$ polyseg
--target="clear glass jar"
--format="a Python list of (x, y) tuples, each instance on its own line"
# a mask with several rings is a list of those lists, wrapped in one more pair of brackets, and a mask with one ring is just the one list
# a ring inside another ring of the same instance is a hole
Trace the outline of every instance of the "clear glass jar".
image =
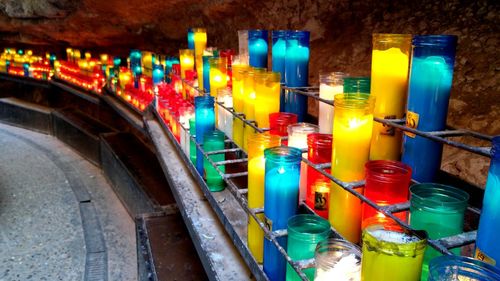
[(430, 261), (429, 268), (429, 277), (428, 281), (453, 281), (457, 280), (478, 281), (495, 281), (500, 280), (500, 270), (497, 268), (486, 263), (466, 257), (450, 255), (436, 257)]
[[(332, 72), (330, 73), (320, 73), (319, 80), (320, 84), (320, 88), (319, 97), (329, 101), (333, 101), (335, 95), (343, 93), (343, 79), (347, 74), (340, 72)], [(333, 106), (320, 101), (319, 104), (318, 123), (321, 133), (330, 134), (333, 132), (333, 122), (334, 108)]]
[(315, 252), (315, 261), (316, 267), (314, 281), (329, 281), (333, 280), (338, 281), (361, 281), (361, 249), (356, 245), (340, 239), (328, 239), (318, 243)]

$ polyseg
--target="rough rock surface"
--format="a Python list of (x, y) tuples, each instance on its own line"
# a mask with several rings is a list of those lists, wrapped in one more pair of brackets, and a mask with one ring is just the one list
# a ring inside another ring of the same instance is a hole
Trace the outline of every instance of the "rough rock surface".
[[(317, 81), (318, 71), (342, 71), (355, 75), (368, 75), (370, 70), (371, 33), (454, 34), (459, 36), (455, 73), (448, 124), (491, 134), (500, 134), (499, 109), (499, 83), (500, 57), (498, 53), (500, 38), (500, 2), (493, 0), (465, 1), (461, 0), (439, 1), (405, 1), (401, 0), (385, 1), (335, 0), (331, 1), (293, 0), (262, 1), (222, 0), (170, 0), (129, 1), (115, 0), (0, 0), (0, 44), (18, 43), (59, 45), (65, 47), (69, 45), (84, 47), (117, 48), (124, 54), (128, 48), (135, 47), (165, 53), (175, 53), (178, 48), (186, 46), (186, 28), (193, 26), (205, 26), (208, 30), (209, 45), (235, 48), (237, 44), (237, 30), (252, 28), (281, 29), (306, 29), (311, 31), (311, 81)], [(489, 161), (483, 158), (446, 149), (443, 165), (444, 169), (462, 176), (476, 183), (483, 184)], [(316, 112), (312, 104), (310, 110)]]

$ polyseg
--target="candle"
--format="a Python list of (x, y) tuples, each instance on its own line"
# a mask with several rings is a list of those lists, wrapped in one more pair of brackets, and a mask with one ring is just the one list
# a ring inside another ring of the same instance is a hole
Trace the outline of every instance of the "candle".
[(90, 60), (91, 58), (91, 53), (89, 52), (85, 52), (85, 54), (84, 55), (86, 60)]
[[(203, 144), (203, 138), (206, 132), (214, 131), (215, 127), (214, 99), (214, 98), (210, 96), (199, 96), (195, 98), (195, 110), (196, 142), (199, 144)], [(201, 151), (197, 148), (197, 156), (196, 167), (200, 175), (203, 175), (203, 163), (204, 157)]]
[(209, 69), (210, 91), (210, 95), (216, 98), (219, 89), (227, 87), (227, 58), (214, 57), (209, 59), (210, 71)]
[(333, 280), (338, 281), (361, 281), (361, 252), (357, 245), (348, 242), (344, 240), (336, 239), (330, 239), (319, 242), (316, 248), (315, 255), (316, 270), (314, 279), (309, 280), (322, 281), (329, 281)]
[(185, 78), (185, 71), (190, 70), (194, 70), (194, 54), (193, 50), (187, 49), (180, 49), (179, 52), (180, 64), (181, 70), (180, 74), (181, 78)]
[[(243, 78), (249, 66), (233, 64), (232, 69), (233, 74), (232, 79), (232, 85), (233, 103), (234, 111), (238, 113), (243, 113), (244, 91)], [(239, 147), (243, 147), (243, 136), (244, 124), (239, 118), (234, 118), (233, 123), (233, 140)]]
[[(144, 71), (143, 72), (145, 76), (151, 77), (152, 75), (153, 64), (155, 63), (155, 59), (154, 55), (151, 52), (145, 51), (142, 52), (141, 60), (141, 64), (143, 68)], [(158, 64), (160, 63), (159, 61)]]
[(141, 51), (137, 50), (131, 50), (129, 57), (130, 59), (130, 68), (136, 75), (140, 74), (141, 70), (141, 55), (142, 57)]
[(191, 139), (191, 136), (194, 137), (196, 136), (196, 124), (195, 117), (193, 117), (189, 119), (189, 133), (190, 135), (189, 140), (190, 138), (189, 145), (190, 143), (189, 152), (189, 156), (191, 161), (193, 165), (196, 165), (197, 150), (195, 142)]
[(73, 61), (73, 49), (71, 48), (67, 48), (66, 50), (67, 60), (69, 61)]
[(181, 134), (181, 146), (183, 149), (184, 153), (188, 156), (190, 155), (191, 146), (190, 135), (190, 119), (194, 118), (194, 110), (192, 106), (193, 105), (187, 105), (185, 106), (184, 106), (179, 109), (180, 113), (179, 122), (181, 126), (181, 129), (184, 130)]
[[(408, 92), (407, 113), (407, 126), (423, 131), (437, 131), (445, 129), (447, 113), (453, 74), (457, 37), (446, 35), (426, 35), (413, 37), (413, 49)], [(433, 181), (436, 173), (440, 167), (442, 152), (442, 144), (410, 133), (405, 133), (403, 141), (403, 152), (402, 161), (410, 166), (413, 171), (413, 178), (420, 182), (429, 182)]]
[(187, 35), (188, 49), (192, 49), (193, 50), (195, 49), (194, 40), (194, 33), (192, 28), (188, 28)]
[[(288, 222), (288, 227), (287, 252), (291, 259), (295, 261), (313, 258), (317, 244), (327, 240), (331, 230), (330, 223), (326, 220), (317, 216), (309, 214), (302, 214), (291, 217)], [(290, 265), (291, 264), (287, 264), (286, 275), (286, 281), (298, 281), (302, 280)], [(314, 268), (309, 268), (303, 270), (303, 271), (309, 280), (314, 280)]]
[(206, 29), (202, 28), (193, 28), (194, 38), (194, 51), (195, 57), (196, 67), (198, 78), (198, 82), (199, 88), (203, 90), (205, 88), (203, 84), (203, 62), (202, 58), (204, 50), (206, 49), (207, 41), (207, 36)]
[(280, 82), (283, 83), (285, 82), (285, 64), (286, 46), (286, 42), (288, 31), (286, 30), (272, 30), (272, 71), (275, 72), (279, 72), (281, 76)]
[(500, 270), (497, 268), (486, 263), (467, 257), (451, 255), (444, 256), (440, 256), (430, 261), (430, 273), (428, 281), (457, 280), (492, 280), (500, 280)]
[[(332, 156), (332, 175), (337, 178), (345, 182), (361, 180), (365, 177), (364, 166), (368, 160), (373, 123), (373, 108), (374, 98), (368, 95), (349, 95), (344, 94), (335, 96), (334, 104), (336, 108), (334, 118), (334, 134)], [(330, 196), (329, 219), (335, 229), (344, 237), (351, 242), (357, 243), (360, 237), (361, 215), (361, 201), (353, 195), (336, 184), (332, 184)], [(344, 211), (349, 209), (349, 213)]]
[[(308, 148), (307, 140), (307, 136), (312, 133), (316, 133), (319, 131), (319, 127), (315, 125), (307, 123), (297, 123), (288, 126), (288, 146), (297, 148), (302, 150)], [(299, 203), (306, 199), (307, 179), (307, 164), (301, 161), (301, 171), (300, 184), (299, 199)], [(303, 153), (303, 157), (307, 158), (307, 153)]]
[[(273, 231), (281, 229), (286, 229), (287, 225), (288, 219), (296, 214), (298, 209), (298, 200), (299, 186), (301, 153), (300, 149), (289, 147), (275, 147), (264, 150), (265, 160), (265, 168), (264, 209), (265, 223), (269, 230)], [(285, 280), (286, 266), (286, 261), (271, 241), (265, 239), (264, 244), (263, 269), (270, 281), (279, 280)], [(286, 236), (277, 238), (280, 245), (286, 249)]]
[(213, 59), (213, 55), (204, 55), (202, 56), (203, 66), (203, 80), (204, 90), (206, 93), (210, 93), (210, 65), (209, 61), (212, 57)]
[(427, 241), (425, 236), (423, 240), (405, 231), (394, 224), (395, 225), (373, 225), (368, 227), (363, 231), (362, 262), (361, 270), (362, 280), (380, 280), (403, 281), (416, 281), (420, 279), (423, 257)]
[[(261, 68), (251, 68), (247, 71), (243, 73), (243, 113), (247, 120), (255, 120), (255, 100), (256, 96), (255, 91), (255, 73), (262, 73), (266, 71), (265, 69)], [(243, 137), (243, 150), (247, 152), (247, 140), (249, 136), (255, 133), (255, 130), (250, 126), (244, 124)]]
[(118, 79), (119, 77), (119, 84), (122, 90), (126, 88), (124, 87), (129, 84), (132, 80), (132, 73), (129, 71), (120, 71), (119, 74)]
[[(437, 239), (458, 234), (463, 232), (464, 218), (464, 214), (467, 207), (467, 203), (469, 196), (465, 191), (449, 186), (437, 184), (428, 183), (426, 184), (418, 184), (411, 186), (410, 190), (411, 194), (410, 203), (410, 224), (413, 229), (426, 230), (430, 239)], [(428, 246), (425, 253), (422, 270), (422, 280), (427, 280), (428, 276), (428, 265), (430, 260), (441, 255), (438, 251)], [(460, 248), (451, 250), (456, 254), (460, 255)]]
[(500, 202), (500, 137), (498, 136), (493, 138), (491, 154), (492, 158), (489, 170), (483, 201), (483, 206), (480, 219), (477, 237), (475, 257), (486, 262), (498, 265), (500, 264), (500, 245), (497, 241), (498, 233), (500, 233), (500, 218), (498, 215), (500, 212), (498, 202)]
[(153, 65), (152, 80), (153, 84), (156, 85), (162, 82), (163, 82), (164, 74), (163, 65), (159, 64), (155, 64)]
[[(226, 134), (228, 138), (232, 139), (233, 125), (233, 117), (232, 113), (220, 106), (217, 106), (218, 110), (217, 128)], [(233, 102), (231, 90), (228, 88), (222, 88), (218, 90), (218, 94), (217, 101), (222, 103), (227, 108), (233, 108)]]
[[(373, 44), (371, 78), (371, 94), (376, 96), (376, 100), (374, 110), (374, 116), (386, 119), (399, 119), (404, 117), (405, 109), (411, 41), (411, 35), (407, 34), (373, 34)], [(373, 134), (370, 152), (370, 160), (384, 159), (389, 160), (399, 160), (401, 152), (401, 131), (397, 130), (393, 127), (387, 126), (375, 121), (373, 130)]]
[(269, 114), (274, 112), (278, 112), (280, 108), (280, 73), (276, 72), (268, 72), (264, 73), (256, 73), (255, 76), (255, 108), (254, 106), (255, 119), (259, 128), (269, 128)]
[[(310, 166), (307, 166), (306, 203), (317, 212), (316, 213), (324, 218), (328, 218), (328, 207), (330, 188), (331, 184), (329, 179)], [(327, 163), (331, 161), (333, 139), (331, 134), (310, 133), (307, 137), (308, 154), (307, 155), (308, 160), (315, 164)], [(328, 168), (325, 172), (331, 172)]]
[[(248, 204), (249, 208), (260, 208), (264, 207), (264, 179), (265, 165), (264, 150), (271, 147), (275, 147), (280, 145), (280, 139), (278, 136), (270, 135), (269, 133), (253, 134), (248, 141)], [(258, 263), (262, 263), (263, 257), (264, 233), (253, 218), (249, 216), (248, 229), (248, 246), (252, 254)], [(257, 215), (262, 221), (264, 217), (263, 214)]]
[[(319, 97), (323, 99), (328, 100), (333, 102), (335, 95), (343, 93), (343, 79), (347, 74), (340, 72), (333, 72), (331, 73), (326, 73), (320, 74), (319, 80), (320, 84), (320, 88)], [(333, 123), (334, 107), (330, 105), (323, 102), (319, 102), (318, 124), (320, 129), (320, 133), (331, 134), (333, 131)]]
[[(309, 47), (309, 41), (310, 33), (307, 31), (289, 31), (288, 38), (286, 44), (285, 69), (285, 84), (289, 87), (308, 87), (308, 81)], [(285, 101), (284, 111), (298, 114), (298, 121), (303, 122), (307, 113), (307, 97), (303, 95), (291, 92), (288, 92)]]
[[(365, 182), (364, 195), (373, 202), (380, 206), (384, 206), (406, 202), (408, 197), (408, 189), (411, 179), (411, 167), (400, 162), (388, 160), (374, 160), (368, 162), (365, 164), (366, 176)], [(362, 209), (362, 227), (364, 228), (370, 224), (376, 223), (380, 223), (385, 217), (382, 213), (378, 212), (373, 208), (367, 204), (363, 204)], [(406, 212), (401, 212), (396, 214), (401, 220), (406, 221)]]
[[(210, 191), (215, 192), (220, 191), (224, 189), (224, 181), (206, 157), (203, 161), (205, 176), (206, 181)], [(213, 130), (215, 131), (206, 132), (204, 136), (203, 144), (203, 148), (205, 152), (215, 151), (224, 149), (224, 142), (225, 136), (223, 132), (217, 130)], [(212, 154), (208, 156), (213, 162), (224, 161), (225, 159), (225, 153), (219, 153), (217, 154)], [(224, 164), (218, 167), (222, 172), (225, 172)]]
[(249, 61), (249, 65), (253, 67), (262, 68), (267, 68), (268, 48), (268, 34), (267, 30), (248, 30), (248, 39)]
[(344, 93), (353, 94), (370, 94), (370, 82), (370, 77), (344, 77)]
[[(284, 137), (288, 136), (288, 127), (289, 125), (297, 123), (297, 115), (292, 113), (280, 112), (274, 112), (276, 113), (271, 113), (269, 116), (270, 130), (270, 134), (275, 135), (282, 137)], [(288, 145), (288, 140), (283, 140), (282, 143), (284, 145)]]
[(248, 30), (238, 30), (238, 34), (239, 52), (240, 64), (244, 65), (248, 65), (249, 64), (248, 35)]

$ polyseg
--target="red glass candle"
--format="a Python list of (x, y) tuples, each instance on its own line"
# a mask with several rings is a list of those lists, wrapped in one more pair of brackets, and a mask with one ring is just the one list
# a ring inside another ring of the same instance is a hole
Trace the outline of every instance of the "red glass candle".
[[(317, 212), (317, 214), (325, 218), (328, 218), (328, 205), (330, 180), (310, 166), (307, 166), (307, 174), (306, 203)], [(332, 150), (332, 146), (333, 138), (331, 134), (312, 133), (307, 136), (308, 152), (308, 160), (315, 164), (326, 163), (331, 162)], [(330, 173), (329, 168), (325, 172)]]
[[(389, 205), (406, 202), (408, 199), (409, 187), (411, 179), (411, 167), (401, 162), (388, 160), (376, 160), (365, 163), (366, 179), (364, 194), (366, 197), (381, 206)], [(383, 224), (385, 216), (381, 213), (377, 211), (369, 205), (363, 204), (362, 211), (362, 228), (375, 223)], [(395, 214), (401, 219), (406, 221), (406, 214), (404, 212)]]
[[(289, 125), (297, 123), (298, 117), (296, 114), (283, 112), (278, 112), (276, 113), (271, 113), (269, 116), (270, 130), (270, 134), (273, 135), (277, 135), (281, 137), (285, 137), (289, 135), (287, 130), (288, 126)], [(288, 140), (282, 140), (282, 145), (286, 145), (288, 144)]]

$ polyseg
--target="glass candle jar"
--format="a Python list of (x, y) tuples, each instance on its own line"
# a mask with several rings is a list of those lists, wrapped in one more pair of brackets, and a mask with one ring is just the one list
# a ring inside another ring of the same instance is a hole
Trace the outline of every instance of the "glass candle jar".
[[(195, 142), (189, 137), (190, 141), (189, 143), (190, 145), (189, 152), (190, 150), (189, 155), (190, 159), (193, 165), (196, 165), (197, 150)], [(195, 137), (196, 135), (196, 126), (195, 117), (193, 117), (189, 119), (189, 135)]]
[(286, 43), (288, 31), (286, 30), (273, 30), (272, 33), (272, 71), (280, 73), (281, 77), (279, 82), (284, 83), (285, 81), (285, 63), (286, 47)]
[(475, 257), (486, 262), (496, 265), (498, 268), (500, 265), (500, 246), (497, 242), (498, 233), (500, 233), (500, 217), (498, 216), (500, 209), (498, 202), (500, 202), (500, 136), (495, 136), (492, 141), (491, 160), (483, 201), (483, 204), (477, 236)]
[[(347, 94), (335, 95), (334, 103), (335, 107), (334, 118), (332, 160), (332, 175), (337, 178), (345, 182), (362, 180), (365, 176), (364, 165), (368, 161), (370, 144), (372, 134), (373, 120), (373, 110), (374, 98), (368, 95), (364, 94), (351, 95)], [(357, 243), (360, 237), (361, 217), (361, 201), (353, 195), (333, 182), (330, 195), (329, 220), (335, 229), (350, 242)], [(349, 209), (349, 213), (344, 211)]]
[[(301, 150), (296, 148), (280, 146), (266, 149), (264, 153), (266, 164), (265, 162), (264, 215), (264, 221), (267, 227), (272, 231), (287, 228), (288, 219), (296, 214), (298, 209), (298, 201), (300, 172)], [(265, 238), (264, 245), (263, 269), (270, 280), (285, 280), (286, 261), (272, 242)], [(277, 239), (281, 246), (286, 249), (286, 237), (281, 237)]]
[[(204, 158), (204, 176), (208, 187), (210, 191), (215, 192), (223, 190), (225, 186), (224, 181), (221, 177), (216, 170), (208, 160), (209, 159)], [(218, 130), (216, 130), (205, 133), (203, 141), (203, 148), (205, 152), (217, 151), (218, 150), (223, 150), (225, 145), (224, 142), (225, 137), (224, 133)], [(225, 153), (220, 153), (218, 154), (212, 154), (207, 157), (214, 162), (223, 161), (225, 160)], [(222, 172), (225, 172), (224, 164), (218, 167)]]
[(210, 93), (210, 65), (209, 60), (214, 57), (211, 55), (204, 55), (202, 56), (203, 68), (203, 84), (204, 88), (203, 89), (206, 93)]
[(214, 57), (209, 59), (210, 71), (209, 69), (210, 91), (210, 95), (216, 98), (219, 89), (227, 87), (227, 58)]
[[(233, 117), (232, 113), (220, 106), (217, 106), (218, 110), (217, 128), (226, 134), (228, 138), (232, 139), (233, 127)], [(229, 108), (233, 108), (233, 102), (231, 90), (228, 88), (222, 88), (218, 90), (218, 94), (217, 101), (223, 103), (225, 107)]]
[[(312, 133), (317, 133), (319, 130), (319, 126), (307, 123), (297, 123), (288, 126), (288, 146), (297, 148), (301, 149), (308, 149), (307, 136)], [(301, 163), (301, 171), (300, 184), (299, 199), (299, 203), (306, 199), (307, 177), (307, 164), (302, 162)], [(303, 153), (303, 157), (307, 157), (307, 153)]]
[(248, 65), (249, 63), (249, 51), (248, 46), (249, 48), (248, 35), (248, 30), (238, 30), (238, 34), (239, 56), (240, 64), (244, 65)]
[(203, 62), (202, 58), (204, 50), (206, 49), (207, 41), (207, 33), (205, 28), (193, 28), (194, 38), (194, 50), (195, 62), (198, 80), (198, 84), (200, 88), (200, 89), (204, 89), (203, 82)]
[[(265, 165), (264, 150), (268, 148), (275, 147), (280, 145), (280, 137), (273, 135), (267, 133), (255, 134), (248, 139), (248, 204), (249, 208), (260, 208), (264, 207), (264, 179)], [(262, 263), (263, 258), (264, 234), (262, 230), (251, 216), (249, 216), (248, 233), (248, 246), (250, 250), (257, 262)], [(256, 214), (261, 219), (265, 218), (263, 214)]]
[[(319, 77), (320, 87), (319, 97), (326, 100), (333, 101), (335, 95), (343, 93), (343, 79), (347, 74), (340, 72), (333, 72), (329, 73), (321, 73)], [(320, 133), (332, 134), (333, 130), (333, 119), (334, 107), (330, 105), (320, 101), (319, 103), (318, 124), (320, 129)]]
[(253, 67), (263, 68), (267, 69), (268, 49), (268, 30), (248, 30), (248, 39), (249, 61), (249, 65)]
[[(446, 120), (452, 83), (457, 37), (449, 35), (423, 35), (414, 37), (412, 41), (413, 45), (409, 83), (406, 122), (407, 126), (423, 131), (435, 131), (444, 130), (446, 126)], [(429, 182), (433, 181), (436, 173), (440, 167), (442, 155), (442, 144), (429, 139), (405, 132), (403, 139), (403, 152), (402, 161), (412, 167), (414, 179), (420, 182)]]
[[(245, 65), (234, 65), (233, 63), (232, 70), (233, 75), (232, 78), (232, 86), (233, 104), (233, 108), (235, 112), (239, 113), (243, 113), (244, 103), (244, 76), (249, 67)], [(243, 138), (244, 122), (237, 118), (233, 118), (233, 140), (239, 147), (243, 147)]]
[(269, 114), (274, 112), (278, 112), (280, 108), (279, 101), (280, 103), (280, 73), (276, 72), (266, 72), (262, 73), (256, 73), (255, 76), (255, 96), (256, 94), (254, 112), (255, 110), (255, 119), (259, 128), (269, 128)]
[[(375, 161), (370, 161), (365, 164), (366, 176), (365, 180), (364, 195), (375, 203), (380, 206), (385, 206), (400, 203), (405, 203), (408, 199), (408, 190), (411, 179), (411, 169), (409, 166), (397, 161), (385, 160), (373, 160)], [(368, 222), (381, 224), (385, 216), (367, 204), (363, 204), (362, 209), (362, 227), (364, 228), (368, 226)], [(396, 214), (401, 220), (406, 221), (406, 213), (402, 212)]]
[(486, 263), (466, 257), (450, 255), (436, 257), (430, 261), (429, 270), (429, 277), (428, 281), (452, 281), (459, 280), (482, 281), (493, 281), (500, 280), (500, 270)]
[[(180, 65), (181, 70), (180, 75), (183, 80), (186, 76), (186, 71), (193, 71), (194, 69), (194, 54), (193, 50), (187, 49), (181, 49), (180, 51), (179, 49)], [(182, 87), (182, 95), (185, 100), (186, 98), (186, 91), (185, 87)]]
[[(376, 97), (374, 112), (374, 116), (379, 118), (390, 119), (402, 118), (405, 112), (405, 108), (409, 66), (409, 61), (411, 42), (411, 35), (407, 34), (373, 34), (372, 68), (371, 71), (371, 94)], [(370, 152), (370, 160), (399, 160), (401, 152), (401, 144), (402, 138), (401, 131), (375, 121)]]
[(192, 28), (188, 28), (187, 35), (188, 49), (190, 49), (194, 50), (195, 46), (194, 45), (194, 33)]
[(333, 280), (338, 281), (361, 281), (361, 251), (357, 245), (348, 242), (344, 240), (336, 239), (328, 239), (318, 243), (315, 253), (315, 259), (316, 267), (314, 281), (329, 281)]
[[(430, 239), (437, 239), (461, 233), (463, 231), (464, 219), (464, 214), (467, 207), (467, 203), (469, 196), (465, 191), (449, 186), (431, 183), (425, 183), (423, 184), (416, 184), (410, 187), (411, 198), (410, 199), (410, 225), (415, 229), (419, 229), (427, 231)], [(430, 246), (426, 251), (423, 264), (422, 273), (422, 280), (426, 280), (428, 275), (428, 264), (431, 259), (442, 254)], [(460, 254), (460, 249), (454, 249), (455, 254)]]
[(163, 82), (164, 74), (164, 72), (163, 65), (159, 64), (154, 64), (153, 66), (152, 77), (152, 81), (154, 85), (156, 85), (162, 82)]
[(424, 231), (421, 233), (421, 237), (411, 234), (394, 224), (385, 224), (383, 225), (372, 225), (364, 229), (362, 239), (363, 240), (362, 253), (361, 280), (380, 280), (403, 281), (416, 281), (420, 280), (422, 263), (427, 242), (427, 238)]
[[(255, 73), (264, 73), (266, 70), (263, 68), (250, 68), (248, 71), (244, 72), (243, 79), (243, 90), (244, 94), (243, 101), (243, 112), (247, 120), (255, 120), (255, 101), (256, 97), (255, 88)], [(250, 135), (254, 134), (255, 130), (250, 126), (244, 125), (243, 136), (243, 150), (247, 152), (247, 141)]]
[[(330, 189), (331, 184), (329, 179), (311, 167), (307, 165), (307, 177), (306, 198), (306, 202), (311, 208), (315, 210), (317, 214), (324, 218), (328, 218), (328, 205)], [(308, 160), (315, 164), (326, 163), (331, 161), (333, 138), (331, 134), (312, 133), (307, 136), (308, 153), (307, 156)], [(330, 172), (328, 168), (326, 171)]]
[[(327, 240), (331, 231), (330, 223), (326, 220), (317, 216), (309, 214), (302, 214), (291, 217), (288, 221), (287, 253), (293, 261), (315, 258), (314, 257), (317, 244)], [(301, 279), (289, 263), (286, 265), (286, 281), (300, 281)], [(313, 268), (303, 269), (304, 274), (308, 277), (309, 280), (314, 280), (314, 275), (315, 269)]]
[(344, 93), (349, 94), (357, 94), (361, 93), (366, 94), (370, 94), (370, 77), (344, 77)]
[[(199, 96), (194, 98), (195, 104), (196, 136), (196, 142), (199, 144), (203, 144), (204, 139), (204, 135), (208, 132), (213, 131), (215, 127), (214, 98), (211, 96)], [(196, 167), (200, 175), (203, 175), (203, 163), (204, 157), (202, 152), (197, 148), (197, 158)]]
[[(289, 31), (286, 45), (285, 68), (285, 84), (289, 87), (308, 87), (308, 69), (310, 52), (309, 45), (310, 33), (307, 31)], [(307, 113), (307, 96), (291, 92), (288, 92), (285, 98), (285, 104), (284, 108), (286, 112), (294, 113), (298, 115), (298, 121), (303, 122)]]
[[(289, 125), (297, 123), (297, 119), (298, 119), (296, 114), (283, 112), (270, 113), (269, 118), (270, 130), (270, 134), (275, 135), (282, 137), (284, 137), (288, 136), (288, 127)], [(283, 140), (282, 143), (284, 145), (288, 145), (288, 140)]]
[(183, 106), (179, 108), (179, 114), (180, 136), (180, 144), (182, 149), (184, 153), (188, 156), (190, 155), (189, 128), (190, 128), (189, 119), (193, 117), (194, 115), (194, 111), (191, 105), (184, 105)]

